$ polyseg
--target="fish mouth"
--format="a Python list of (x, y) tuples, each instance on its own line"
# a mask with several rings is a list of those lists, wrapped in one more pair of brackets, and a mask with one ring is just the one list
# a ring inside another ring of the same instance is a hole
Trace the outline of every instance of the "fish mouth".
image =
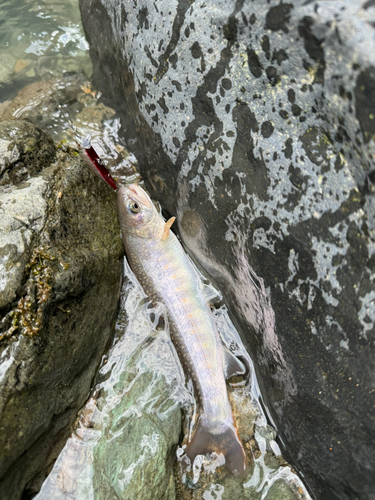
[(127, 186), (128, 191), (130, 191), (132, 196), (135, 200), (136, 201), (143, 205), (147, 207), (151, 207), (152, 203), (149, 197), (146, 193), (141, 187), (136, 184), (131, 184)]

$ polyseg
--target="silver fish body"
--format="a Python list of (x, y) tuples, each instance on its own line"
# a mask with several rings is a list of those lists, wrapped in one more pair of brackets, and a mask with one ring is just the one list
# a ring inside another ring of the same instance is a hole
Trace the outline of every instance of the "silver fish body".
[(196, 455), (214, 451), (223, 453), (226, 458), (226, 467), (237, 475), (243, 476), (246, 472), (246, 458), (235, 428), (228, 398), (224, 372), (224, 354), (222, 344), (216, 329), (208, 306), (203, 296), (200, 281), (176, 236), (168, 229), (147, 195), (139, 186), (132, 185), (127, 188), (121, 188), (118, 193), (118, 208), (123, 241), (127, 258), (134, 273), (147, 295), (155, 301), (161, 301), (165, 306), (172, 339), (184, 368), (192, 378), (199, 400), (201, 413), (197, 429), (186, 450), (187, 454), (192, 461)]

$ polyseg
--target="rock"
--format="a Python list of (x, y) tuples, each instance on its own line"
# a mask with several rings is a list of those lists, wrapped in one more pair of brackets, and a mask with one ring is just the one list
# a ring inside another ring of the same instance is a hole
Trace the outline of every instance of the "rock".
[(0, 123), (1, 146), (4, 152), (1, 165), (1, 181), (8, 180), (0, 185), (0, 319), (0, 448), (0, 497), (15, 500), (35, 494), (46, 474), (46, 469), (56, 457), (69, 434), (78, 410), (87, 398), (93, 377), (112, 332), (112, 325), (118, 301), (122, 270), (122, 245), (119, 235), (115, 195), (85, 167), (76, 153), (56, 151), (52, 139), (30, 123), (15, 121)]
[(44, 225), (47, 208), (47, 203), (44, 197), (46, 193), (47, 184), (42, 177), (38, 177), (31, 183), (26, 182), (47, 167), (55, 160), (56, 152), (53, 141), (48, 135), (26, 122), (9, 121), (1, 123), (0, 134), (0, 186), (14, 185), (17, 189), (3, 191), (1, 198), (0, 210), (2, 214), (0, 244), (1, 252), (0, 277), (0, 309), (4, 308), (14, 300), (22, 285), (26, 265), (30, 258), (30, 248), (35, 232), (40, 232)]
[(15, 63), (14, 68), (15, 73), (20, 73), (22, 72), (32, 64), (32, 60), (30, 59), (20, 59)]
[[(35, 176), (47, 166), (49, 166), (55, 159), (56, 151), (53, 141), (50, 136), (45, 133), (41, 130), (26, 122), (14, 121), (6, 121), (1, 123), (0, 152), (0, 186), (11, 184), (17, 186), (26, 181), (31, 177)], [(21, 210), (22, 202), (17, 210)], [(20, 202), (17, 198), (16, 203)]]
[(375, 72), (374, 3), (345, 0), (337, 2), (204, 2), (172, 1), (167, 3), (115, 4), (107, 0), (81, 0), (81, 9), (94, 65), (94, 82), (105, 98), (120, 114), (125, 134), (153, 196), (161, 201), (167, 215), (177, 215), (181, 237), (194, 258), (219, 285), (253, 357), (263, 397), (284, 444), (286, 456), (303, 474), (315, 498), (374, 500), (375, 448), (374, 264), (375, 209), (374, 194)]
[[(22, 88), (12, 100), (8, 102), (0, 108), (0, 119), (4, 120), (19, 119), (26, 120), (43, 129), (50, 130), (56, 135), (56, 122), (61, 121), (60, 128), (66, 129), (69, 125), (67, 118), (68, 113), (74, 116), (74, 114), (81, 111), (84, 107), (83, 103), (78, 101), (78, 96), (83, 93), (81, 88), (84, 84), (85, 80), (83, 76), (78, 74), (69, 74), (63, 77), (39, 81), (34, 82)], [(58, 138), (61, 140), (61, 130), (59, 130)], [(63, 105), (63, 109), (58, 107)]]
[[(155, 498), (168, 500), (175, 498), (175, 493), (172, 462), (174, 450), (180, 438), (181, 422), (181, 411), (179, 405), (174, 405), (171, 396), (172, 391), (164, 375), (156, 370), (148, 370), (132, 384), (135, 370), (124, 372), (116, 386), (116, 394), (122, 393), (121, 401), (112, 412), (110, 423), (106, 425), (100, 441), (94, 451), (94, 473), (93, 480), (95, 499), (105, 500), (115, 495), (119, 498), (151, 500)], [(152, 409), (155, 402), (162, 408), (162, 416)], [(121, 392), (122, 386), (128, 389)], [(152, 348), (160, 349), (160, 345)], [(103, 401), (102, 406), (109, 403)]]
[(16, 59), (12, 56), (8, 54), (0, 54), (0, 84), (8, 84), (10, 83), (15, 70), (14, 67), (16, 63)]
[(267, 495), (265, 496), (265, 500), (296, 500), (296, 497), (287, 485), (281, 480), (279, 480), (274, 483), (268, 491)]

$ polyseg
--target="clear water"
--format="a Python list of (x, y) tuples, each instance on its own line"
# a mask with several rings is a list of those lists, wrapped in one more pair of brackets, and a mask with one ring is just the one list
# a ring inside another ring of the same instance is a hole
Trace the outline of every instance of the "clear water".
[(47, 78), (53, 76), (61, 76), (67, 72), (83, 71), (89, 77), (92, 71), (91, 63), (88, 53), (88, 45), (85, 39), (81, 24), (79, 8), (76, 0), (39, 1), (27, 0), (8, 1), (1, 1), (0, 8), (1, 29), (0, 34), (0, 54), (12, 57), (15, 63), (10, 74), (11, 80), (17, 87), (34, 79)]
[[(74, 432), (62, 451), (37, 498), (42, 499), (58, 498), (87, 499), (129, 498), (128, 493), (130, 485), (135, 498), (154, 498), (155, 487), (170, 491), (170, 498), (174, 498), (175, 484), (178, 498), (224, 499), (228, 498), (265, 500), (277, 483), (283, 482), (287, 498), (308, 499), (308, 495), (301, 481), (281, 459), (275, 431), (268, 426), (259, 402), (260, 395), (252, 363), (230, 319), (220, 294), (202, 278), (207, 299), (216, 304), (212, 313), (223, 341), (231, 350), (246, 359), (250, 375), (230, 387), (230, 396), (241, 437), (248, 445), (249, 459), (251, 463), (249, 476), (244, 483), (214, 467), (222, 463), (222, 457), (210, 458), (200, 457), (186, 468), (183, 445), (177, 446), (175, 466), (165, 461), (156, 464), (161, 477), (154, 473), (156, 455), (167, 446), (165, 436), (171, 434), (175, 444), (179, 443), (181, 427), (185, 436), (189, 435), (197, 411), (191, 383), (186, 385), (181, 365), (162, 321), (162, 309), (148, 307), (142, 290), (125, 262), (125, 277), (114, 343), (103, 359), (91, 396), (81, 413)], [(0, 5), (0, 118), (26, 118), (51, 134), (55, 141), (75, 145), (76, 138), (91, 134), (94, 147), (111, 168), (113, 175), (120, 183), (139, 181), (135, 158), (127, 153), (119, 134), (121, 124), (114, 111), (104, 107), (99, 101), (100, 95), (90, 86), (91, 64), (80, 18), (78, 0), (40, 1), (3, 1)], [(150, 430), (136, 443), (131, 438), (139, 422)], [(11, 353), (6, 353), (7, 362), (2, 365), (3, 371), (12, 360)], [(142, 497), (135, 493), (142, 487)]]

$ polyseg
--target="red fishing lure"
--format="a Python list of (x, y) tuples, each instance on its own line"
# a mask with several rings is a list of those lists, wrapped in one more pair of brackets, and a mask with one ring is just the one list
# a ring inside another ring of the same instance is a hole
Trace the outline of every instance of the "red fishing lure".
[(114, 180), (103, 163), (94, 149), (91, 144), (90, 137), (91, 136), (87, 136), (82, 142), (83, 151), (81, 154), (82, 158), (88, 166), (93, 172), (97, 176), (104, 181), (116, 191), (117, 190), (117, 186)]

